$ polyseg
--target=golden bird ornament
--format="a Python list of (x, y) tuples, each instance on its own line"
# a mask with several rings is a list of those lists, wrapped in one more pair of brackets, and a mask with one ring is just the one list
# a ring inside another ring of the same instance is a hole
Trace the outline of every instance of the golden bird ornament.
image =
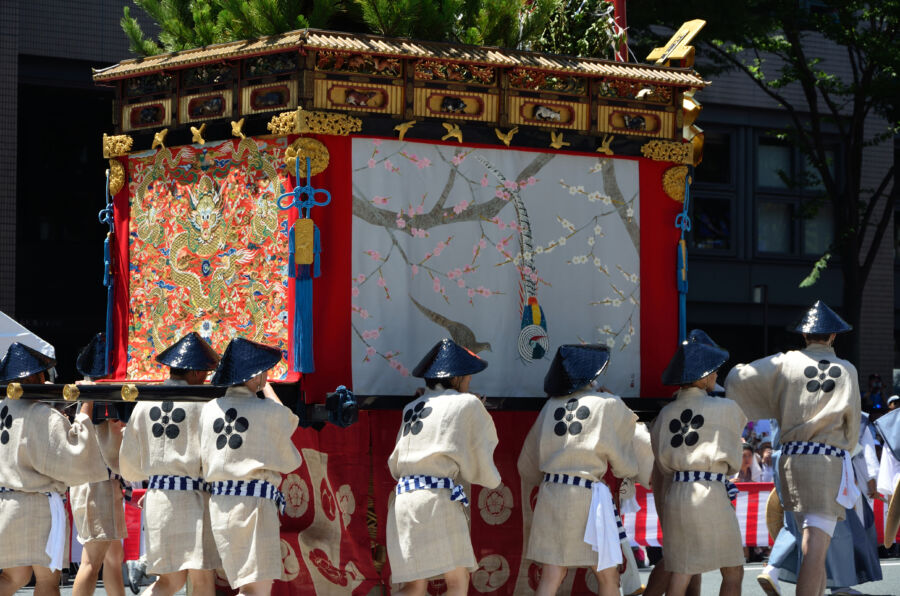
[(245, 118), (241, 118), (240, 120), (236, 121), (231, 121), (231, 125), (232, 135), (241, 139), (244, 139), (245, 137), (244, 133), (242, 132), (242, 128), (244, 124)]
[(442, 122), (443, 127), (449, 132), (440, 138), (445, 141), (451, 138), (455, 138), (459, 143), (463, 143), (463, 134), (458, 124), (446, 122)]
[(165, 138), (169, 129), (166, 128), (156, 133), (155, 134), (151, 146), (151, 150), (156, 148), (165, 149)]
[(515, 127), (504, 133), (495, 127), (494, 131), (498, 139), (504, 143), (508, 148), (513, 138), (520, 128)]
[(412, 120), (410, 121), (404, 122), (393, 127), (393, 129), (399, 132), (398, 140), (403, 141), (406, 133), (416, 124), (416, 120)]
[(560, 132), (559, 133), (550, 131), (551, 139), (550, 147), (558, 150), (565, 146), (569, 146), (571, 144), (568, 142), (563, 140), (564, 133)]
[(614, 135), (604, 135), (601, 141), (601, 146), (596, 149), (596, 152), (602, 153), (608, 156), (614, 155), (614, 153), (610, 147), (611, 143), (614, 139)]
[(200, 145), (205, 144), (205, 141), (202, 135), (203, 135), (206, 127), (206, 123), (204, 123), (198, 128), (191, 126), (190, 130), (192, 134), (192, 142)]

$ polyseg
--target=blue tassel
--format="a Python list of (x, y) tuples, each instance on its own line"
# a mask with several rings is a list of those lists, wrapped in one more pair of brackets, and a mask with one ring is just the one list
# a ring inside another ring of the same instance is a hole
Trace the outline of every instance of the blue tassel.
[(113, 276), (111, 272), (112, 262), (111, 258), (110, 235), (108, 234), (104, 242), (104, 284), (107, 288), (107, 303), (105, 329), (106, 345), (104, 353), (104, 376), (110, 373), (110, 354), (113, 344), (113, 323), (114, 301), (114, 289)]
[(313, 331), (312, 308), (312, 280), (308, 275), (295, 278), (295, 300), (294, 333), (294, 369), (302, 373), (311, 373), (315, 371), (312, 344)]

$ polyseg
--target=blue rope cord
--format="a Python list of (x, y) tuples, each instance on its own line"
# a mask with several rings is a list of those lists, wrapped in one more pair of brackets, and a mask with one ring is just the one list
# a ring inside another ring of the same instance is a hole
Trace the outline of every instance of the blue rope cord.
[[(295, 309), (293, 323), (293, 362), (294, 370), (304, 373), (310, 373), (315, 371), (312, 345), (313, 331), (313, 322), (312, 303), (313, 299), (312, 278), (320, 276), (320, 262), (318, 256), (321, 250), (321, 244), (318, 227), (313, 226), (314, 260), (311, 265), (297, 265), (295, 261), (295, 224), (291, 229), (289, 235), (289, 277), (294, 278), (295, 300)], [(278, 197), (277, 205), (281, 211), (297, 208), (299, 219), (309, 219), (312, 207), (328, 205), (331, 201), (331, 194), (327, 190), (314, 188), (311, 183), (311, 159), (306, 157), (306, 185), (300, 186), (301, 175), (300, 160), (296, 159), (296, 185), (292, 191), (283, 193)], [(316, 200), (316, 194), (324, 194), (327, 199), (320, 201)], [(284, 200), (290, 198), (289, 203)]]
[(106, 172), (105, 197), (106, 205), (98, 214), (99, 223), (108, 225), (109, 230), (104, 241), (104, 268), (103, 283), (107, 290), (107, 301), (105, 335), (106, 339), (106, 347), (104, 355), (104, 375), (109, 374), (110, 370), (110, 354), (113, 343), (114, 282), (114, 275), (112, 269), (112, 251), (111, 242), (113, 237), (115, 221), (114, 216), (114, 205), (109, 193), (109, 184), (110, 172), (107, 168)]
[(693, 174), (693, 166), (688, 166), (688, 171), (685, 179), (684, 200), (682, 212), (675, 217), (675, 227), (680, 228), (680, 239), (678, 244), (677, 265), (677, 287), (679, 295), (679, 305), (678, 338), (679, 342), (685, 341), (686, 335), (686, 298), (688, 291), (687, 267), (688, 263), (687, 246), (685, 238), (685, 234), (691, 230), (692, 224), (689, 214), (690, 202), (690, 185)]

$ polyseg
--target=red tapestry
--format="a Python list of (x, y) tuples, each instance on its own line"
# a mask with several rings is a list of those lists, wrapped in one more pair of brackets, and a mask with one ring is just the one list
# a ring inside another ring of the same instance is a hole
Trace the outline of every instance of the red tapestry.
[(280, 348), (286, 356), (271, 378), (285, 378), (287, 367), (289, 305), (286, 274), (288, 214), (277, 209), (276, 200), (285, 182), (283, 157), (287, 139), (244, 139), (200, 146), (188, 146), (142, 153), (130, 157), (129, 298), (127, 353), (127, 377), (132, 380), (156, 380), (164, 376), (154, 356), (189, 331), (199, 332), (220, 354), (233, 336), (240, 336)]

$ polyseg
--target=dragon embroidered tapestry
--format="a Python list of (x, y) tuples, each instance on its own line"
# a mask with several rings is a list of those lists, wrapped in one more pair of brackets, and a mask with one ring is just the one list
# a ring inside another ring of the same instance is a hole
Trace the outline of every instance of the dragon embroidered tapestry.
[(220, 353), (235, 335), (280, 348), (285, 358), (269, 378), (285, 378), (287, 371), (289, 295), (286, 276), (288, 214), (277, 209), (276, 200), (286, 180), (282, 158), (288, 141), (284, 138), (266, 140), (248, 138), (198, 146), (189, 146), (135, 154), (129, 158), (131, 213), (129, 231), (130, 262), (127, 378), (137, 380), (154, 380), (164, 376), (153, 357), (184, 334), (196, 330)]

